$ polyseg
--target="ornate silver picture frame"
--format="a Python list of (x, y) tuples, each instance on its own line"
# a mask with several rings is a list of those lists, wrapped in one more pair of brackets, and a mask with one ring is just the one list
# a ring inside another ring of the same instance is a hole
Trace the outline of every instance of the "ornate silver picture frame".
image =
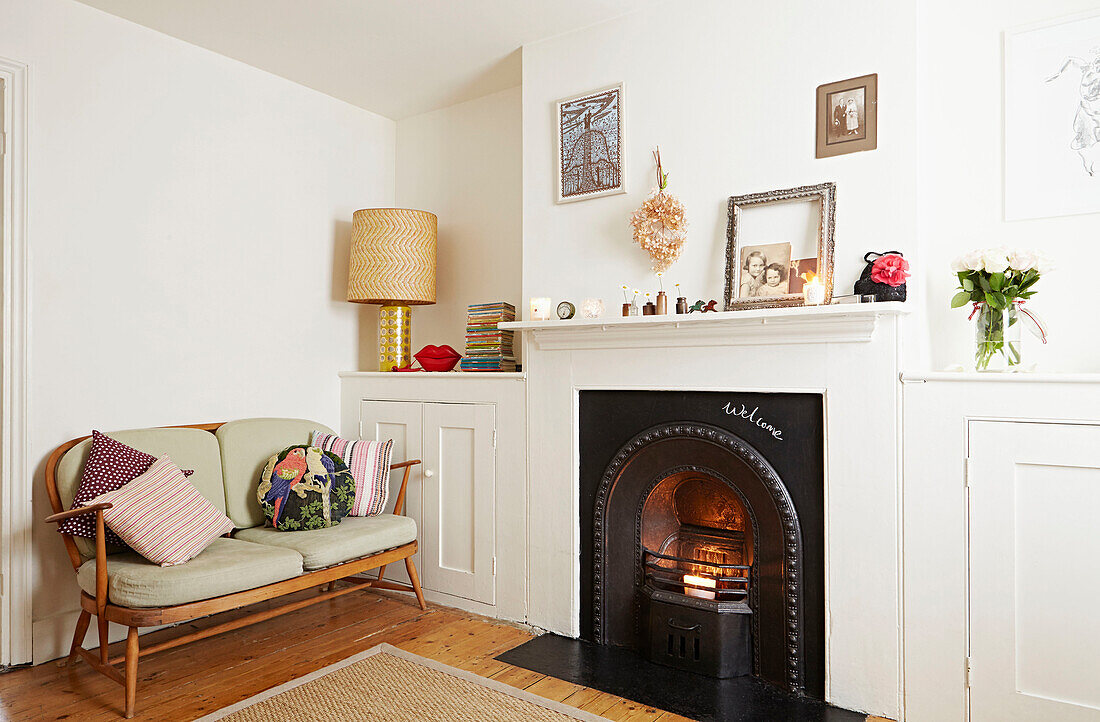
[[(804, 305), (800, 273), (812, 270), (823, 284), (825, 291), (824, 304), (830, 303), (833, 290), (833, 267), (836, 183), (828, 182), (814, 185), (729, 197), (724, 304), (725, 311)], [(804, 229), (804, 237), (812, 239), (813, 248), (801, 248), (797, 241), (769, 236), (761, 237), (759, 230), (747, 236), (744, 221), (745, 211), (766, 206), (793, 203), (817, 204), (809, 215), (812, 227)]]

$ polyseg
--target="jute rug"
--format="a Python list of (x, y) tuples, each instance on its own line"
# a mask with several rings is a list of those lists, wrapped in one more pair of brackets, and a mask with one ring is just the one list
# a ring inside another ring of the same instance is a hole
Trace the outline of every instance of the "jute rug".
[(335, 722), (437, 720), (450, 722), (521, 721), (569, 722), (573, 720), (596, 722), (605, 718), (536, 695), (402, 650), (387, 644), (380, 644), (366, 651), (201, 718), (198, 722), (268, 722), (275, 720), (290, 722)]

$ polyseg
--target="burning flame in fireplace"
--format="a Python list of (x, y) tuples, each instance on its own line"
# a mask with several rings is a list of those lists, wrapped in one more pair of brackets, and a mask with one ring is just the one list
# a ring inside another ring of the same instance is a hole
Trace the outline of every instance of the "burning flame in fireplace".
[[(690, 584), (703, 587), (716, 588), (716, 580), (710, 578), (692, 575), (684, 575), (683, 578), (685, 585)], [(713, 600), (716, 596), (714, 592), (701, 589), (697, 589), (689, 586), (685, 586), (685, 594), (694, 597)]]

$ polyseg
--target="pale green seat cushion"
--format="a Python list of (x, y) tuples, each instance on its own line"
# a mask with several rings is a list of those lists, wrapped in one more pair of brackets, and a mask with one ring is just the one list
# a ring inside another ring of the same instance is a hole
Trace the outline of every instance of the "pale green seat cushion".
[[(195, 470), (188, 480), (218, 511), (227, 512), (222, 470), (222, 463), (218, 440), (212, 432), (193, 428), (149, 428), (133, 430), (104, 432), (111, 438), (155, 457), (167, 454), (179, 468)], [(65, 509), (71, 508), (83, 468), (89, 454), (92, 440), (88, 438), (65, 453), (58, 465), (56, 479), (59, 496)], [(73, 537), (83, 558), (87, 559), (95, 556), (95, 541), (78, 537)]]
[[(108, 598), (113, 604), (134, 608), (167, 607), (222, 596), (299, 576), (303, 572), (302, 556), (289, 548), (276, 548), (228, 538), (219, 538), (197, 556), (181, 565), (162, 567), (146, 560), (134, 551), (108, 556)], [(96, 562), (93, 558), (78, 569), (78, 583), (82, 590), (92, 596), (96, 594)]]
[(409, 517), (384, 514), (371, 517), (345, 517), (338, 525), (323, 529), (303, 531), (278, 531), (268, 526), (237, 530), (235, 538), (270, 546), (292, 549), (301, 554), (305, 570), (320, 569), (415, 541), (417, 533), (416, 522)]
[(226, 513), (238, 528), (249, 528), (265, 524), (265, 517), (255, 494), (263, 468), (271, 456), (292, 445), (310, 443), (312, 431), (317, 430), (327, 433), (335, 433), (326, 426), (304, 419), (255, 418), (226, 422), (215, 433), (220, 447), (224, 486)]

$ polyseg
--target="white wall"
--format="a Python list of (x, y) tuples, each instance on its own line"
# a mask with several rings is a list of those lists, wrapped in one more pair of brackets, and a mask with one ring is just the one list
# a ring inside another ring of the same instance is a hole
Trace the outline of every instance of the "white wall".
[[(523, 47), (524, 145), (524, 297), (544, 295), (576, 301), (588, 296), (602, 296), (611, 314), (621, 304), (620, 284), (652, 289), (656, 286), (647, 255), (633, 244), (627, 218), (655, 185), (650, 151), (659, 144), (672, 191), (686, 204), (690, 228), (684, 255), (667, 275), (666, 284), (680, 282), (689, 299), (722, 299), (728, 196), (828, 181), (837, 182), (836, 292), (850, 294), (867, 250), (898, 249), (915, 258), (916, 79), (914, 2), (884, 3), (865, 0), (840, 4), (799, 2), (739, 3), (710, 0), (671, 3)], [(625, 80), (626, 194), (561, 205), (555, 205), (555, 101), (560, 98)], [(875, 151), (815, 160), (815, 93), (817, 85), (869, 73), (879, 73), (879, 148)]]
[[(913, 263), (915, 275), (909, 288), (914, 313), (907, 325), (907, 368), (938, 368), (970, 361), (972, 331), (964, 310), (948, 308), (955, 282), (947, 264), (965, 249), (987, 245), (1038, 246), (1054, 257), (1061, 270), (1040, 283), (1032, 305), (1053, 328), (1047, 347), (1027, 335), (1024, 354), (1049, 371), (1094, 371), (1100, 368), (1100, 336), (1080, 330), (1081, 316), (1090, 305), (1088, 277), (1074, 272), (1100, 228), (1100, 214), (1010, 222), (1003, 221), (1003, 30), (1096, 8), (1091, 0), (1054, 0), (1050, 3), (925, 0), (921, 2), (824, 4), (789, 1), (751, 5), (707, 1), (675, 2), (524, 46), (524, 297), (544, 295), (575, 300), (599, 295), (616, 310), (620, 283), (651, 289), (655, 284), (645, 254), (632, 244), (627, 216), (653, 187), (650, 149), (660, 144), (672, 191), (685, 202), (691, 227), (684, 255), (668, 274), (668, 281), (682, 283), (690, 298), (722, 299), (727, 195), (830, 180), (838, 183), (836, 264), (837, 292), (850, 292), (866, 249), (901, 249)], [(626, 81), (627, 194), (564, 205), (554, 205), (554, 100), (622, 80)], [(879, 149), (820, 161), (814, 158), (814, 90), (819, 84), (871, 72), (879, 73)]]
[(439, 110), (400, 120), (397, 125), (396, 205), (431, 211), (438, 216), (437, 304), (413, 310), (413, 353), (428, 344), (447, 344), (464, 354), (466, 308), (469, 304), (505, 300), (519, 307), (522, 253), (521, 92), (516, 87)]
[[(393, 204), (395, 129), (393, 121), (69, 0), (0, 0), (0, 54), (30, 66), (29, 191), (28, 234), (30, 281), (29, 455), (35, 465), (35, 517), (49, 514), (41, 477), (45, 458), (53, 447), (94, 427), (106, 430), (270, 415), (303, 416), (336, 426), (339, 416), (338, 372), (361, 367), (374, 348), (360, 349), (361, 307), (343, 302), (351, 215), (355, 208)], [(55, 532), (35, 523), (35, 656), (40, 660), (67, 648), (77, 596), (72, 571)]]
[(1100, 371), (1100, 336), (1092, 332), (1096, 322), (1090, 320), (1094, 281), (1091, 261), (1100, 231), (1100, 214), (1008, 222), (1003, 221), (1003, 30), (1097, 8), (1096, 0), (1005, 0), (995, 3), (924, 0), (920, 1), (920, 103), (919, 223), (928, 311), (932, 368), (970, 362), (972, 330), (965, 320), (970, 310), (948, 308), (957, 280), (947, 267), (952, 257), (969, 248), (997, 245), (1043, 248), (1057, 262), (1059, 270), (1039, 282), (1031, 305), (1052, 327), (1050, 343), (1045, 347), (1025, 332), (1024, 354), (1047, 371)]

